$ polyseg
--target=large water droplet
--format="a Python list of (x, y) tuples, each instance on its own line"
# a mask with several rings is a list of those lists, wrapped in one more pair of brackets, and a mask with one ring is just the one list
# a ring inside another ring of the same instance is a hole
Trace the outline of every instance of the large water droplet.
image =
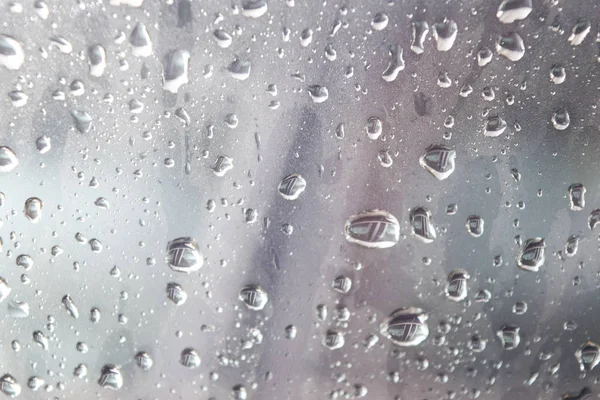
[(24, 54), (23, 49), (21, 45), (17, 40), (10, 36), (2, 34), (0, 34), (0, 64), (10, 70), (16, 70), (20, 68), (23, 63), (24, 59)]
[(433, 242), (436, 238), (436, 232), (432, 222), (431, 212), (427, 209), (423, 207), (417, 207), (412, 209), (410, 213), (410, 221), (412, 233), (416, 238), (425, 243), (429, 243)]
[(232, 36), (227, 32), (221, 29), (218, 29), (213, 32), (213, 35), (218, 46), (222, 48), (228, 48), (232, 43)]
[(553, 127), (557, 130), (563, 130), (567, 129), (570, 124), (570, 117), (568, 111), (563, 108), (553, 113), (551, 120)]
[(575, 183), (570, 186), (568, 190), (570, 206), (570, 210), (577, 211), (583, 210), (585, 206), (585, 197), (586, 189), (583, 185), (579, 183)]
[(75, 318), (75, 319), (79, 318), (79, 312), (77, 308), (70, 295), (69, 296), (68, 294), (63, 297), (62, 302), (65, 308), (71, 317)]
[(418, 345), (424, 341), (429, 335), (429, 329), (426, 323), (428, 316), (422, 309), (413, 307), (396, 310), (380, 325), (380, 333), (391, 341), (396, 345), (405, 347)]
[(455, 269), (449, 273), (447, 281), (445, 287), (445, 293), (448, 298), (449, 299), (456, 302), (463, 300), (467, 297), (468, 291), (468, 281), (470, 277), (469, 273), (463, 269)]
[(137, 57), (147, 57), (152, 54), (153, 50), (152, 42), (150, 36), (146, 27), (142, 22), (138, 22), (134, 28), (130, 36), (129, 41), (132, 47), (132, 54)]
[(329, 349), (332, 350), (340, 349), (344, 346), (345, 342), (344, 334), (341, 332), (333, 330), (328, 330), (325, 335), (323, 339), (323, 345)]
[(496, 137), (500, 135), (506, 130), (507, 124), (502, 117), (498, 116), (490, 116), (486, 121), (484, 129), (484, 135), (488, 137)]
[(525, 54), (525, 50), (524, 43), (521, 37), (518, 33), (512, 32), (500, 36), (496, 44), (496, 51), (501, 55), (514, 62), (520, 60)]
[(259, 18), (267, 12), (268, 6), (266, 0), (245, 0), (242, 4), (242, 15), (246, 17), (253, 18)]
[(188, 73), (190, 54), (187, 50), (177, 50), (170, 53), (163, 65), (163, 76), (164, 80), (163, 89), (172, 93), (177, 93), (179, 89), (183, 84), (187, 84), (189, 82)]
[(429, 31), (429, 25), (424, 21), (416, 21), (412, 23), (412, 36), (411, 49), (414, 53), (418, 54), (422, 54), (424, 51), (424, 42), (427, 35)]
[(99, 385), (105, 388), (116, 390), (120, 389), (123, 385), (123, 376), (121, 371), (116, 365), (110, 364), (106, 364), (101, 371), (101, 375), (98, 381)]
[(19, 164), (19, 160), (14, 152), (10, 147), (4, 146), (0, 146), (0, 172), (9, 172), (13, 170)]
[(575, 356), (578, 363), (581, 371), (590, 371), (596, 367), (600, 361), (600, 346), (592, 341), (589, 341), (584, 344), (575, 352)]
[(310, 97), (314, 103), (322, 103), (328, 99), (328, 91), (327, 87), (318, 85), (313, 85), (308, 87), (308, 93)]
[(420, 157), (419, 161), (421, 166), (425, 169), (432, 175), (439, 180), (443, 180), (449, 177), (454, 172), (455, 166), (456, 151), (443, 145), (433, 145), (428, 147), (424, 155)]
[(245, 80), (249, 77), (251, 69), (251, 65), (249, 61), (240, 60), (236, 59), (229, 65), (228, 70), (229, 75), (233, 78), (239, 80)]
[(405, 68), (405, 64), (403, 58), (403, 49), (397, 45), (393, 45), (389, 47), (390, 61), (386, 69), (382, 75), (382, 79), (388, 82), (393, 82), (397, 77), (399, 72)]
[(136, 363), (138, 367), (145, 371), (148, 371), (153, 365), (153, 361), (150, 355), (146, 352), (143, 351), (136, 354), (135, 359)]
[(239, 299), (245, 304), (248, 309), (256, 311), (262, 310), (268, 302), (268, 293), (258, 285), (246, 285), (239, 293)]
[(0, 379), (0, 391), (5, 395), (11, 398), (14, 398), (20, 395), (21, 391), (21, 387), (17, 380), (13, 376), (9, 374), (4, 374)]
[(580, 45), (591, 30), (591, 25), (589, 21), (585, 20), (580, 20), (573, 26), (571, 34), (568, 39), (571, 45), (576, 46)]
[(168, 242), (166, 252), (167, 252), (166, 261), (170, 268), (178, 272), (190, 273), (196, 271), (202, 267), (204, 260), (196, 240), (190, 237), (181, 237)]
[(377, 12), (371, 21), (371, 25), (375, 31), (380, 31), (386, 28), (388, 24), (389, 20), (389, 18), (387, 14), (382, 12)]
[(380, 249), (394, 246), (398, 242), (400, 229), (398, 221), (391, 213), (381, 210), (374, 210), (370, 211), (364, 211), (356, 215), (349, 217), (345, 224), (344, 231), (346, 240), (368, 248), (376, 248)]
[(524, 19), (531, 13), (532, 9), (532, 0), (503, 0), (498, 9), (496, 16), (501, 22), (506, 24), (511, 23), (515, 21)]
[(103, 75), (106, 68), (106, 51), (104, 47), (99, 44), (90, 47), (88, 51), (88, 57), (89, 71), (92, 76), (98, 77)]
[(200, 356), (196, 350), (192, 348), (186, 348), (181, 351), (180, 357), (180, 361), (179, 359), (180, 364), (190, 369), (194, 369), (200, 366), (201, 360)]
[(378, 139), (381, 136), (383, 128), (382, 123), (380, 119), (376, 117), (370, 117), (367, 122), (366, 128), (366, 132), (369, 139), (374, 140)]
[(24, 215), (29, 221), (33, 223), (37, 223), (41, 220), (42, 214), (43, 203), (40, 198), (34, 197), (30, 197), (32, 198), (27, 199), (25, 203), (24, 210)]
[(306, 181), (301, 175), (297, 174), (291, 174), (283, 178), (278, 187), (278, 191), (283, 198), (287, 200), (296, 200), (305, 189), (306, 187)]
[(467, 218), (466, 227), (469, 234), (474, 237), (479, 237), (483, 234), (484, 230), (484, 220), (480, 216), (472, 215)]
[(182, 287), (182, 286), (174, 282), (169, 282), (166, 289), (167, 297), (176, 305), (181, 305), (185, 303), (187, 299), (188, 295)]
[(79, 132), (83, 134), (89, 132), (92, 126), (92, 117), (88, 112), (84, 110), (75, 109), (71, 111), (71, 112), (76, 128)]
[(433, 36), (436, 42), (438, 52), (439, 51), (448, 51), (452, 48), (458, 33), (458, 27), (455, 21), (445, 18), (443, 21), (435, 23), (433, 26)]
[(517, 257), (517, 265), (522, 269), (530, 271), (537, 272), (544, 263), (545, 261), (545, 242), (543, 238), (532, 238), (527, 240), (526, 240)]
[(520, 340), (520, 328), (515, 326), (510, 325), (506, 325), (496, 332), (497, 335), (500, 340), (502, 347), (506, 350), (512, 350), (519, 346)]

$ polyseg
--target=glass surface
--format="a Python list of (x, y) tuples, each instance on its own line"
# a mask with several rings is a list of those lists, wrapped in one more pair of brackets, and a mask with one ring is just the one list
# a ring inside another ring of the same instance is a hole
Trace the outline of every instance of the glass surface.
[(578, 399), (597, 396), (600, 333), (597, 314), (600, 271), (597, 267), (600, 213), (598, 92), (599, 88), (598, 0), (456, 0), (324, 0), (102, 0), (96, 1), (18, 0), (1, 3), (0, 80), (4, 94), (0, 109), (1, 272), (0, 277), (0, 392), (26, 399), (399, 399), (557, 399), (566, 394)]

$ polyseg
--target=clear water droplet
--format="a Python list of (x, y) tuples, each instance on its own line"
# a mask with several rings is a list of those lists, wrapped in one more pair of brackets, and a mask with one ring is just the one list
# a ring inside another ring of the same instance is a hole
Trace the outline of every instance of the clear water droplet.
[(395, 344), (404, 347), (420, 345), (429, 335), (429, 329), (426, 323), (428, 316), (422, 309), (414, 307), (395, 310), (380, 326), (380, 333)]
[(456, 151), (455, 150), (443, 145), (432, 145), (426, 149), (426, 151), (424, 155), (420, 157), (419, 161), (421, 166), (425, 169), (432, 175), (439, 180), (443, 180), (449, 177), (454, 172), (455, 166)]
[(497, 335), (500, 340), (503, 349), (508, 350), (512, 350), (516, 348), (520, 343), (520, 328), (512, 325), (506, 325), (496, 332)]
[(19, 165), (19, 161), (14, 151), (10, 147), (4, 146), (0, 146), (0, 172), (10, 172)]
[(470, 277), (469, 273), (463, 269), (455, 269), (449, 273), (447, 281), (445, 287), (445, 293), (448, 299), (456, 302), (464, 300), (468, 294), (468, 281)]
[(455, 21), (451, 20), (445, 17), (444, 20), (436, 23), (433, 26), (433, 36), (436, 42), (438, 52), (439, 51), (448, 51), (452, 48), (458, 33), (458, 27)]
[(381, 249), (392, 247), (398, 242), (400, 229), (398, 221), (391, 213), (381, 210), (373, 210), (371, 211), (364, 211), (358, 214), (349, 217), (345, 224), (344, 230), (346, 240), (364, 247)]
[(166, 262), (173, 271), (188, 273), (194, 272), (201, 268), (204, 262), (203, 257), (196, 240), (190, 237), (182, 237), (170, 241), (167, 245), (166, 254), (167, 252)]
[(546, 246), (543, 238), (532, 238), (525, 241), (517, 257), (517, 265), (524, 270), (536, 272), (540, 270), (539, 269), (545, 263), (545, 250)]
[(412, 23), (412, 36), (411, 49), (414, 53), (418, 54), (422, 54), (424, 51), (424, 42), (429, 31), (429, 25), (424, 21), (416, 21)]
[(304, 191), (306, 187), (306, 180), (299, 174), (291, 174), (283, 178), (278, 187), (278, 192), (284, 199), (289, 200), (296, 200)]
[(246, 285), (239, 293), (239, 299), (245, 304), (247, 308), (254, 311), (258, 311), (263, 309), (266, 305), (268, 301), (268, 294), (263, 288), (258, 285)]
[(107, 364), (102, 367), (100, 377), (97, 383), (104, 388), (107, 388), (112, 390), (116, 390), (120, 389), (123, 385), (123, 376), (121, 370), (115, 365), (111, 364)]
[(509, 33), (501, 35), (498, 40), (496, 44), (496, 49), (497, 53), (505, 57), (511, 61), (515, 62), (521, 59), (525, 54), (525, 48), (523, 40), (519, 34), (514, 32)]
[(500, 22), (507, 24), (512, 23), (516, 21), (525, 19), (532, 11), (532, 0), (503, 0), (499, 7), (496, 15)]
[(436, 233), (435, 228), (432, 222), (431, 212), (427, 209), (423, 207), (417, 207), (412, 209), (410, 213), (410, 221), (411, 229), (412, 233), (416, 238), (425, 243), (429, 243), (433, 242), (436, 238)]

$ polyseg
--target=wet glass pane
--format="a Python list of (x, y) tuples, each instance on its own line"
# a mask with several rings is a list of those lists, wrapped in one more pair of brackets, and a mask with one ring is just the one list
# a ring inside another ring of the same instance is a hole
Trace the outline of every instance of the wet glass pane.
[(0, 390), (5, 396), (32, 399), (434, 399), (585, 399), (597, 396), (599, 270), (597, 266), (600, 214), (598, 101), (600, 40), (597, 0), (362, 0), (96, 0), (9, 0), (1, 3), (0, 59), (0, 265)]

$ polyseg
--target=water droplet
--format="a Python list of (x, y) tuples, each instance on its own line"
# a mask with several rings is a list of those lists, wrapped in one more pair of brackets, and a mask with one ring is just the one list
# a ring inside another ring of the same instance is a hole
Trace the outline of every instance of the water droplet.
[(410, 222), (412, 233), (416, 238), (425, 243), (429, 243), (433, 242), (436, 238), (436, 232), (432, 222), (431, 212), (427, 209), (423, 207), (417, 207), (412, 209), (410, 213)]
[(229, 75), (233, 78), (239, 80), (245, 80), (249, 77), (251, 69), (251, 65), (249, 61), (241, 60), (236, 59), (229, 65), (228, 70)]
[(532, 11), (532, 0), (503, 0), (498, 9), (496, 16), (501, 22), (506, 24), (525, 19)]
[(366, 128), (366, 132), (369, 139), (373, 140), (377, 140), (381, 135), (383, 127), (382, 128), (382, 123), (380, 119), (376, 117), (370, 117), (367, 122)]
[(472, 215), (467, 218), (466, 226), (468, 232), (471, 236), (475, 237), (479, 237), (483, 234), (484, 230), (484, 221), (481, 217), (473, 215)]
[(492, 87), (487, 86), (482, 89), (482, 97), (487, 101), (493, 101), (495, 98), (495, 93)]
[(10, 70), (16, 70), (20, 68), (23, 63), (24, 59), (24, 54), (23, 49), (21, 45), (17, 40), (10, 36), (2, 34), (0, 34), (0, 64)]
[(506, 325), (496, 332), (499, 339), (504, 350), (512, 350), (519, 346), (520, 340), (520, 328), (515, 326), (510, 325)]
[(580, 45), (591, 30), (591, 25), (589, 21), (585, 20), (579, 20), (572, 29), (571, 34), (568, 39), (568, 40), (572, 46), (576, 46)]
[(38, 137), (36, 141), (36, 147), (40, 154), (45, 154), (51, 150), (51, 140), (49, 136), (44, 135), (39, 137)]
[(456, 302), (463, 300), (467, 297), (468, 291), (468, 281), (470, 277), (469, 273), (463, 269), (455, 269), (449, 273), (446, 285), (445, 286), (445, 293), (448, 298), (449, 299)]
[(411, 49), (414, 53), (418, 54), (422, 54), (424, 51), (424, 42), (427, 35), (429, 31), (429, 25), (424, 21), (416, 21), (412, 23), (412, 36)]
[(252, 224), (256, 222), (258, 219), (258, 215), (259, 215), (257, 210), (252, 208), (246, 208), (244, 212), (244, 222), (248, 224)]
[(306, 28), (301, 32), (300, 37), (301, 46), (306, 47), (307, 47), (311, 44), (313, 37), (313, 33), (312, 29), (308, 28)]
[(99, 253), (102, 252), (103, 248), (103, 245), (100, 240), (96, 239), (97, 238), (93, 238), (91, 239), (90, 239), (88, 243), (89, 243), (91, 251), (95, 253)]
[(378, 153), (378, 158), (380, 162), (380, 165), (385, 168), (390, 168), (393, 164), (393, 160), (388, 150), (383, 150)]
[(551, 120), (551, 121), (553, 125), (556, 130), (563, 130), (567, 129), (570, 124), (570, 117), (568, 111), (563, 108), (553, 113)]
[(376, 248), (381, 249), (394, 246), (399, 241), (399, 232), (400, 230), (398, 221), (391, 213), (381, 210), (373, 210), (371, 211), (364, 211), (356, 215), (349, 217), (345, 224), (344, 230), (346, 240), (368, 248)]
[(460, 90), (459, 93), (460, 96), (465, 98), (469, 96), (473, 91), (473, 89), (471, 85), (467, 83), (465, 83)]
[(65, 38), (61, 36), (55, 36), (50, 39), (50, 43), (52, 46), (57, 48), (61, 53), (65, 54), (69, 54), (72, 52), (73, 48), (71, 43)]
[(73, 375), (76, 377), (81, 379), (87, 376), (88, 372), (88, 369), (86, 364), (82, 363), (80, 364), (79, 364), (74, 368)]
[(500, 116), (492, 116), (487, 119), (484, 130), (484, 135), (488, 137), (496, 137), (500, 135), (506, 130), (507, 124)]
[(12, 91), (8, 93), (8, 96), (13, 106), (19, 108), (24, 106), (27, 104), (28, 98), (27, 94), (21, 91)]
[(268, 295), (266, 291), (261, 287), (257, 285), (246, 285), (239, 293), (239, 299), (244, 302), (247, 308), (251, 310), (258, 311), (264, 308), (268, 301)]
[(349, 292), (351, 290), (352, 286), (352, 281), (349, 277), (341, 275), (334, 279), (332, 286), (335, 291), (339, 293), (345, 294)]
[(233, 168), (233, 159), (229, 157), (222, 155), (220, 155), (217, 159), (215, 163), (212, 168), (213, 171), (216, 176), (220, 177), (224, 176), (227, 172)]
[(193, 369), (199, 367), (201, 363), (201, 359), (198, 353), (195, 349), (191, 348), (186, 348), (181, 351), (180, 357), (180, 361), (179, 359), (180, 364), (188, 368)]
[(574, 234), (569, 237), (565, 246), (565, 252), (566, 256), (571, 257), (575, 256), (577, 252), (579, 244), (580, 239), (580, 235)]
[(142, 351), (143, 352), (138, 352), (135, 357), (136, 365), (137, 363), (138, 367), (145, 371), (146, 371), (150, 370), (153, 365), (153, 361), (150, 355), (146, 352)]
[(584, 344), (575, 352), (575, 356), (578, 363), (581, 371), (591, 371), (596, 366), (600, 363), (600, 346), (592, 341), (588, 341), (588, 342)]
[(436, 42), (438, 52), (439, 51), (448, 51), (452, 48), (458, 33), (458, 28), (457, 23), (444, 17), (444, 20), (433, 25), (433, 36)]
[(328, 99), (328, 89), (324, 86), (317, 85), (313, 85), (308, 87), (308, 93), (310, 97), (314, 103), (322, 103)]
[(169, 299), (176, 305), (181, 305), (185, 303), (187, 299), (187, 294), (183, 288), (179, 284), (172, 282), (168, 282), (166, 290), (168, 299)]
[(483, 352), (481, 351), (485, 350), (487, 344), (487, 340), (481, 338), (477, 335), (473, 335), (467, 343), (467, 347), (472, 351), (478, 353)]
[(64, 306), (67, 311), (71, 316), (72, 317), (76, 319), (79, 317), (79, 312), (71, 297), (68, 294), (63, 297), (62, 302)]
[(246, 388), (242, 385), (234, 385), (232, 389), (233, 395), (233, 399), (236, 400), (246, 400), (247, 398), (247, 392)]
[(33, 334), (33, 341), (40, 346), (43, 350), (48, 350), (49, 346), (49, 342), (47, 337), (40, 331), (34, 331)]
[(344, 346), (345, 342), (344, 334), (341, 332), (333, 330), (328, 330), (323, 340), (323, 345), (327, 347), (330, 350), (334, 350), (339, 349)]
[(93, 323), (98, 323), (101, 317), (100, 310), (97, 308), (92, 308), (90, 311), (90, 321)]
[(306, 180), (299, 174), (291, 174), (283, 178), (278, 187), (278, 191), (283, 198), (287, 200), (296, 200), (305, 189), (306, 187)]
[(485, 66), (491, 62), (493, 57), (493, 53), (488, 47), (484, 47), (477, 52), (477, 57), (478, 65), (481, 67)]
[(500, 36), (496, 44), (496, 51), (501, 55), (514, 62), (520, 60), (525, 54), (525, 50), (524, 43), (520, 35), (514, 32), (512, 32)]
[(35, 392), (36, 391), (40, 389), (45, 383), (44, 379), (36, 376), (32, 376), (28, 379), (27, 384), (28, 388)]
[(410, 307), (397, 310), (392, 313), (380, 326), (380, 333), (398, 346), (416, 346), (423, 342), (429, 335), (429, 329), (426, 323), (428, 316), (421, 308)]
[(204, 262), (204, 260), (196, 240), (190, 237), (181, 237), (170, 241), (167, 245), (167, 254), (166, 259), (167, 263), (172, 270), (179, 272), (189, 273), (194, 272), (201, 268)]
[(486, 303), (487, 303), (491, 300), (491, 296), (492, 296), (490, 291), (486, 289), (483, 289), (478, 292), (475, 298), (475, 302)]
[(107, 209), (110, 207), (110, 203), (109, 202), (106, 198), (102, 197), (98, 197), (100, 198), (97, 198), (94, 204), (98, 207), (105, 209)]
[(403, 58), (403, 49), (397, 45), (393, 45), (389, 47), (390, 60), (386, 69), (382, 74), (382, 79), (388, 82), (393, 82), (397, 77), (399, 72), (405, 68), (405, 64)]
[(90, 114), (83, 110), (79, 110), (75, 109), (71, 111), (71, 114), (75, 124), (75, 128), (82, 134), (89, 132), (92, 126), (92, 118)]
[(317, 313), (316, 314), (318, 320), (322, 321), (326, 320), (328, 313), (328, 309), (326, 305), (324, 304), (319, 304), (316, 308)]
[(0, 302), (4, 301), (9, 295), (12, 289), (11, 288), (3, 277), (0, 277)]
[[(592, 392), (591, 391), (588, 387), (585, 387), (578, 392), (580, 393), (574, 394), (565, 394), (563, 397), (564, 400), (591, 400), (592, 396)], [(555, 375), (557, 371), (558, 373), (558, 368), (556, 368), (556, 372), (550, 373), (550, 375)], [(559, 364), (555, 364), (559, 366), (561, 365)]]
[(232, 36), (227, 32), (221, 29), (218, 29), (213, 32), (213, 35), (215, 39), (218, 46), (222, 48), (228, 48), (232, 43)]
[(528, 304), (526, 302), (522, 301), (516, 301), (512, 308), (512, 312), (517, 315), (522, 315), (526, 313), (528, 308)]
[(112, 364), (107, 364), (102, 367), (100, 379), (99, 377), (98, 384), (104, 388), (115, 390), (120, 389), (123, 385), (123, 377), (122, 373), (118, 367)]
[(20, 319), (28, 317), (30, 312), (30, 307), (28, 303), (20, 301), (13, 300), (8, 303), (8, 312), (11, 317)]
[(32, 258), (28, 255), (24, 254), (17, 256), (16, 263), (17, 265), (26, 270), (27, 270), (31, 269), (34, 264), (34, 262)]
[(18, 397), (21, 392), (21, 387), (17, 380), (13, 376), (9, 374), (4, 374), (0, 379), (0, 391), (5, 395), (11, 398)]
[(30, 197), (32, 198), (27, 199), (25, 203), (24, 210), (24, 215), (29, 221), (33, 223), (37, 223), (41, 220), (42, 214), (43, 202), (39, 198), (35, 197)]
[(456, 151), (448, 147), (441, 145), (432, 145), (426, 149), (426, 153), (419, 158), (420, 165), (432, 175), (439, 180), (443, 180), (449, 177), (454, 172), (455, 166)]
[(526, 240), (517, 257), (517, 265), (524, 270), (537, 272), (544, 263), (545, 261), (545, 242), (543, 238), (533, 238)]
[(19, 160), (14, 152), (10, 147), (4, 146), (0, 146), (0, 172), (9, 172), (13, 170), (19, 164)]
[(153, 48), (151, 39), (145, 24), (138, 22), (131, 33), (129, 40), (132, 50), (132, 54), (137, 57), (147, 57), (151, 55), (153, 51)]
[(297, 334), (297, 328), (293, 325), (289, 325), (285, 327), (285, 336), (287, 339), (292, 340), (296, 338)]
[(565, 81), (566, 77), (566, 72), (564, 67), (560, 65), (553, 65), (550, 71), (550, 77), (551, 81), (555, 84), (561, 84)]
[(585, 197), (586, 189), (583, 185), (579, 183), (575, 183), (570, 186), (568, 190), (569, 195), (570, 209), (574, 211), (578, 211), (582, 210), (585, 206)]
[(386, 28), (389, 22), (389, 18), (387, 14), (382, 12), (377, 12), (371, 21), (371, 25), (375, 31), (380, 31)]
[(266, 0), (245, 0), (242, 4), (242, 15), (249, 18), (259, 18), (267, 12), (268, 6)]
[(190, 53), (186, 50), (176, 50), (169, 54), (163, 66), (163, 76), (164, 80), (163, 89), (172, 93), (177, 93), (179, 89), (183, 84), (189, 83), (188, 72)]
[(106, 51), (104, 47), (100, 44), (96, 44), (88, 49), (88, 57), (89, 71), (91, 75), (95, 77), (99, 77), (103, 75), (106, 68)]

